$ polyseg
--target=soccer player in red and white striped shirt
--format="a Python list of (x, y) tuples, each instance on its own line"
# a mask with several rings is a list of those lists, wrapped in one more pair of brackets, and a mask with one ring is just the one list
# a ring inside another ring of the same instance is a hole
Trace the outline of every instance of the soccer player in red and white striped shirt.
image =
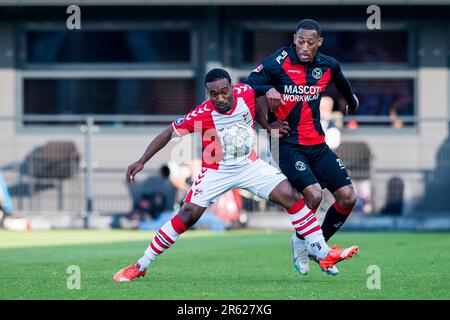
[(126, 176), (128, 182), (134, 181), (134, 176), (143, 169), (145, 164), (175, 136), (180, 136), (199, 131), (202, 135), (202, 170), (194, 182), (179, 212), (168, 222), (160, 228), (142, 257), (135, 263), (117, 272), (113, 279), (117, 281), (130, 281), (145, 275), (151, 262), (173, 245), (183, 233), (196, 223), (209, 205), (230, 189), (239, 188), (245, 189), (260, 197), (274, 202), (284, 207), (289, 214), (293, 226), (297, 234), (306, 240), (308, 253), (315, 258), (323, 271), (328, 271), (337, 263), (354, 255), (358, 249), (357, 245), (344, 249), (329, 248), (325, 241), (319, 224), (314, 214), (306, 205), (280, 170), (259, 159), (255, 150), (249, 150), (248, 154), (241, 156), (230, 154), (222, 144), (220, 137), (222, 131), (237, 123), (247, 126), (254, 129), (255, 105), (255, 94), (249, 86), (241, 84), (232, 86), (229, 74), (224, 69), (213, 69), (205, 76), (205, 85), (210, 99), (200, 105), (184, 117), (177, 120), (152, 141), (140, 159), (129, 166)]

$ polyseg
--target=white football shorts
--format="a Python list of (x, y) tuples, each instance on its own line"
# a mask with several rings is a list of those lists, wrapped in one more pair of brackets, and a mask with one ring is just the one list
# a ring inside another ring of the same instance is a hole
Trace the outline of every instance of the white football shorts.
[(220, 168), (216, 170), (208, 168), (202, 168), (197, 178), (194, 182), (185, 199), (186, 202), (190, 202), (205, 208), (216, 201), (220, 196), (229, 190), (237, 188), (246, 190), (264, 199), (268, 200), (269, 195), (276, 186), (282, 181), (288, 178), (277, 168), (258, 158), (256, 161), (238, 166), (232, 166), (225, 168)]

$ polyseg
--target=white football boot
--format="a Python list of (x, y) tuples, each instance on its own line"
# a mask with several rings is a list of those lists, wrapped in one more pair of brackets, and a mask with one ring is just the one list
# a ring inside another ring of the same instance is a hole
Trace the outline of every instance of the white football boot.
[[(320, 267), (317, 257), (313, 256), (314, 255), (309, 255), (307, 247), (306, 240), (299, 239), (294, 232), (291, 239), (292, 255), (292, 261), (295, 268), (299, 274), (303, 275), (307, 275), (309, 272), (309, 260), (311, 259), (317, 263)], [(339, 272), (338, 268), (334, 264), (332, 267), (328, 268), (325, 272), (330, 275), (336, 276)]]
[(308, 252), (306, 244), (306, 240), (299, 239), (294, 232), (291, 239), (292, 261), (294, 266), (298, 273), (302, 275), (307, 275), (309, 272), (309, 259)]

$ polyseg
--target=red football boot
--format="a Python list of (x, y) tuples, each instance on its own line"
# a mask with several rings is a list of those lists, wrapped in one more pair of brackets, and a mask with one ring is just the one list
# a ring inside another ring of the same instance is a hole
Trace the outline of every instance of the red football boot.
[(147, 270), (146, 268), (144, 271), (140, 271), (140, 265), (138, 264), (133, 264), (129, 266), (124, 268), (119, 271), (114, 275), (113, 280), (117, 282), (127, 281), (131, 281), (137, 278), (146, 276)]

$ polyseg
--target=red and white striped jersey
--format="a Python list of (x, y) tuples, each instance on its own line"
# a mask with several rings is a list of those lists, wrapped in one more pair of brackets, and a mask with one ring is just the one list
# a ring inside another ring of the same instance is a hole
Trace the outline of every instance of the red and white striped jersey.
[(233, 93), (235, 102), (230, 111), (224, 114), (218, 112), (210, 100), (204, 102), (195, 108), (191, 112), (172, 123), (172, 127), (177, 135), (183, 136), (193, 132), (200, 132), (202, 139), (202, 167), (206, 168), (217, 169), (226, 166), (233, 166), (255, 161), (258, 157), (254, 149), (249, 156), (236, 158), (230, 155), (224, 154), (220, 139), (217, 132), (235, 123), (240, 122), (247, 124), (254, 129), (255, 105), (256, 103), (253, 89), (249, 86), (244, 84), (237, 84), (233, 86)]

